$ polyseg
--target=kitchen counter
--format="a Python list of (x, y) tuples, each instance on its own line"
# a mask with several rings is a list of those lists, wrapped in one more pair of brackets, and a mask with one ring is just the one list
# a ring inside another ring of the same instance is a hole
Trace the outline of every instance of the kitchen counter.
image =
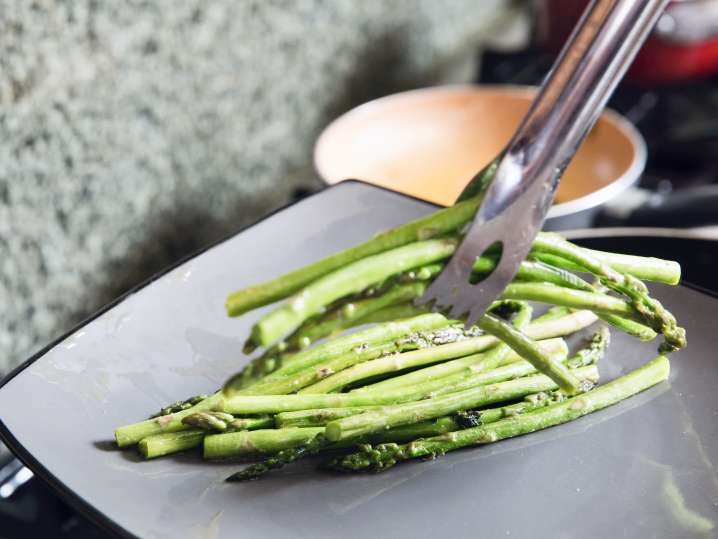
[(318, 132), (335, 115), (375, 96), (422, 85), (470, 80), (479, 40), (496, 26), (503, 2), (459, 0), (331, 1), (233, 0), (135, 3), (38, 1), (12, 3), (15, 7), (0, 12), (0, 215), (0, 298), (0, 375), (113, 298), (179, 258), (237, 230), (290, 200), (294, 193), (320, 187), (311, 168), (311, 148)]

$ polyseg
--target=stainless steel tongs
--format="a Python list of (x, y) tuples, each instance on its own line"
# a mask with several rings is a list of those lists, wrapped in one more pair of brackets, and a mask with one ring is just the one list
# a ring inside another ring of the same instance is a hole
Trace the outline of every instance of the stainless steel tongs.
[[(420, 299), (419, 303), (434, 302), (435, 308), (448, 309), (451, 316), (457, 318), (467, 315), (466, 325), (474, 324), (512, 280), (541, 228), (562, 174), (582, 141), (599, 116), (607, 101), (667, 4), (669, 0), (594, 0), (584, 13), (510, 142), (500, 156), (475, 176), (458, 199), (462, 200), (480, 191), (488, 175), (493, 175), (468, 233), (443, 271)], [(501, 256), (493, 272), (477, 285), (469, 281), (474, 260), (495, 244), (500, 244)]]

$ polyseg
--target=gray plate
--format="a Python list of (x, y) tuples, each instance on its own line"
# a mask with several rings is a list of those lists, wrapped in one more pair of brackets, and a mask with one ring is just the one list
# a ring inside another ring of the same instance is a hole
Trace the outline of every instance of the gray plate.
[[(294, 205), (188, 261), (126, 297), (24, 366), (0, 389), (0, 427), (3, 439), (29, 466), (111, 530), (142, 537), (424, 537), (428, 536), (485, 537), (706, 537), (718, 517), (718, 482), (715, 469), (718, 453), (718, 370), (716, 363), (718, 300), (687, 288), (653, 287), (654, 293), (671, 308), (688, 331), (690, 347), (674, 357), (671, 380), (628, 401), (564, 426), (484, 447), (456, 452), (434, 461), (404, 464), (380, 475), (336, 476), (315, 472), (315, 461), (298, 464), (258, 482), (237, 485), (222, 481), (237, 465), (198, 463), (198, 457), (190, 454), (143, 463), (132, 451), (120, 452), (111, 447), (112, 427), (142, 419), (169, 401), (212, 390), (246, 361), (240, 346), (258, 312), (236, 320), (225, 317), (222, 302), (229, 291), (302, 265), (429, 211), (430, 205), (359, 183), (344, 183)], [(606, 381), (655, 356), (655, 343), (645, 345), (616, 333), (609, 357), (600, 368)]]

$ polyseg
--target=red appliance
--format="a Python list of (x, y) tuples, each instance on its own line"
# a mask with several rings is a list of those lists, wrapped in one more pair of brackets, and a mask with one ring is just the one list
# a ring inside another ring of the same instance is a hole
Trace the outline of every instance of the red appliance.
[[(681, 0), (670, 3), (628, 73), (627, 78), (634, 82), (651, 84), (662, 83), (676, 83), (706, 77), (718, 73), (718, 0)], [(589, 1), (585, 0), (539, 0), (538, 43), (558, 53)]]

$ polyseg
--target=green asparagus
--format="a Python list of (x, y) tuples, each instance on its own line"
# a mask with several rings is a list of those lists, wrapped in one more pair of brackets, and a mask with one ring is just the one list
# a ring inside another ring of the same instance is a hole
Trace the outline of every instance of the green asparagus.
[[(459, 342), (437, 347), (422, 349), (405, 353), (397, 353), (374, 360), (361, 363), (350, 368), (346, 369), (306, 387), (297, 393), (302, 394), (313, 394), (328, 393), (338, 390), (351, 384), (377, 375), (401, 371), (454, 358), (463, 358), (468, 356), (465, 350), (473, 348), (466, 346), (460, 346), (468, 341)], [(468, 355), (473, 360), (466, 362), (473, 365), (480, 364), (490, 369), (504, 362), (520, 360), (521, 356), (508, 350), (490, 357), (496, 360), (492, 365), (486, 354), (474, 354), (475, 347)], [(562, 339), (550, 339), (538, 343), (542, 353), (551, 356), (565, 353), (566, 344)]]
[[(680, 278), (680, 265), (670, 261), (584, 249), (552, 233), (539, 233), (514, 279), (473, 329), (413, 304), (448, 261), (481, 200), (479, 196), (380, 235), (364, 243), (267, 282), (231, 294), (225, 304), (230, 317), (284, 299), (254, 324), (244, 353), (265, 347), (242, 371), (229, 378), (218, 392), (172, 403), (151, 419), (115, 429), (119, 448), (135, 444), (147, 459), (203, 446), (205, 458), (266, 457), (262, 461), (233, 475), (230, 480), (250, 479), (309, 455), (325, 452), (342, 453), (331, 465), (340, 470), (384, 469), (403, 459), (436, 455), (467, 445), (487, 443), (566, 422), (614, 403), (667, 378), (670, 366), (663, 355), (625, 376), (594, 389), (599, 376), (596, 361), (605, 353), (609, 332), (602, 326), (587, 348), (569, 357), (564, 338), (600, 320), (645, 342), (661, 335), (660, 353), (674, 352), (686, 345), (685, 333), (670, 312), (650, 294), (642, 279), (676, 285)], [(472, 283), (494, 270), (501, 254), (491, 248), (474, 261)], [(528, 301), (549, 304), (549, 313), (532, 322)]]
[(244, 457), (276, 453), (282, 450), (306, 444), (318, 435), (324, 431), (323, 427), (292, 428), (269, 429), (250, 431), (244, 431), (222, 434), (207, 435), (204, 440), (204, 458), (211, 459), (217, 459), (242, 456)]
[(238, 291), (229, 296), (225, 305), (229, 316), (238, 316), (246, 312), (289, 296), (308, 284), (333, 271), (361, 259), (414, 242), (441, 236), (458, 230), (471, 220), (482, 198), (478, 196), (380, 234), (364, 243), (340, 252), (267, 282)]
[[(143, 456), (149, 459), (187, 450), (201, 445), (203, 440), (207, 433), (207, 429), (201, 428), (189, 428), (191, 429), (181, 431), (158, 434), (149, 436), (139, 441), (138, 445), (138, 449)], [(229, 426), (229, 430), (250, 430), (263, 428), (271, 426), (274, 422), (273, 418), (267, 417), (263, 418), (236, 418), (232, 419)]]
[(492, 443), (504, 439), (525, 434), (571, 421), (589, 413), (605, 408), (644, 390), (667, 379), (669, 374), (669, 362), (665, 356), (658, 357), (630, 373), (587, 392), (548, 407), (480, 426), (425, 439), (418, 439), (407, 444), (383, 444), (373, 447), (365, 444), (359, 452), (338, 458), (331, 463), (332, 468), (345, 471), (373, 470), (378, 471), (386, 469), (400, 461), (415, 458), (442, 455), (449, 451), (472, 445)]
[(416, 242), (354, 262), (322, 277), (307, 286), (285, 304), (266, 315), (256, 323), (252, 331), (251, 340), (258, 345), (269, 346), (295, 329), (311, 316), (319, 312), (332, 302), (346, 295), (359, 292), (379, 281), (396, 273), (439, 260), (445, 259), (453, 253), (458, 240), (451, 238)]
[[(483, 356), (472, 355), (415, 371), (410, 373), (401, 375), (354, 390), (354, 392), (375, 391), (382, 391), (393, 388), (412, 386), (418, 383), (458, 372), (470, 366), (477, 372), (497, 367), (504, 358), (498, 357), (487, 358)], [(541, 318), (534, 321), (527, 326), (524, 333), (535, 340), (546, 339), (568, 335), (587, 327), (596, 321), (597, 317), (589, 311), (578, 311), (560, 317), (546, 320)], [(493, 362), (492, 359), (499, 359), (499, 362)], [(551, 349), (547, 349), (547, 353), (551, 353)]]
[(580, 379), (576, 378), (561, 362), (554, 362), (542, 351), (535, 341), (510, 325), (491, 314), (486, 314), (479, 321), (479, 327), (498, 338), (520, 355), (526, 359), (540, 372), (552, 379), (561, 389), (570, 394), (574, 394), (586, 389)]

